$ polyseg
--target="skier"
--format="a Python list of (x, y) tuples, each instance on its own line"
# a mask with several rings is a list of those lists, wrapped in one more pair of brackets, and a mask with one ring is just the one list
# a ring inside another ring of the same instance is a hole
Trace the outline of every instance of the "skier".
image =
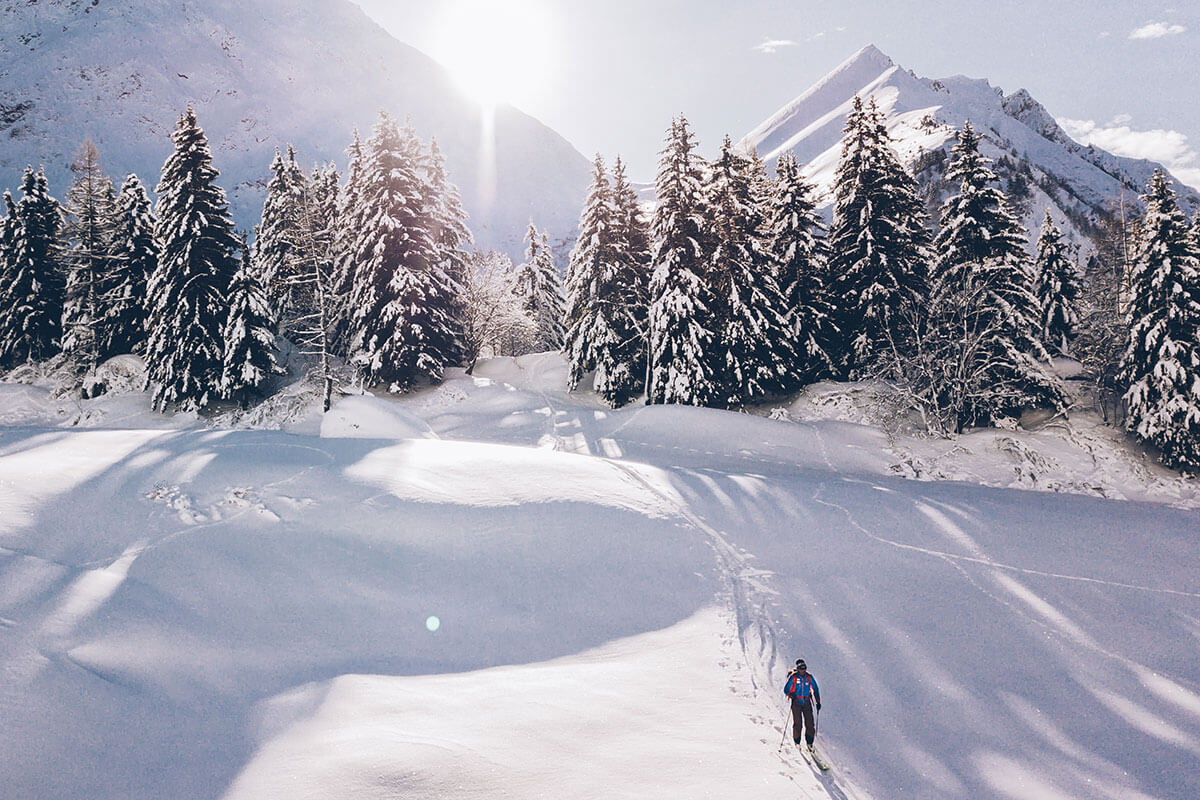
[(814, 677), (807, 671), (804, 659), (800, 658), (796, 662), (795, 668), (789, 673), (784, 689), (785, 694), (791, 699), (791, 707), (793, 722), (793, 737), (795, 744), (799, 746), (806, 725), (807, 733), (805, 740), (809, 751), (813, 750), (816, 733), (816, 723), (813, 708), (819, 711), (821, 707), (819, 687)]

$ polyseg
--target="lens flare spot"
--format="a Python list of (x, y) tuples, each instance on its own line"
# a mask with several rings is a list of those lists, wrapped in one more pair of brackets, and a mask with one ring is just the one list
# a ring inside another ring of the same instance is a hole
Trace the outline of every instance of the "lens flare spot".
[(425, 626), (429, 632), (434, 632), (438, 630), (441, 624), (440, 619), (436, 616), (429, 616), (425, 622)]

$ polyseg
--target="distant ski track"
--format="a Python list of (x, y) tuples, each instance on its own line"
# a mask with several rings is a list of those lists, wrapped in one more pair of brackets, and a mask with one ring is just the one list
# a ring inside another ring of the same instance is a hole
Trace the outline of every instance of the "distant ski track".
[(820, 494), (825, 485), (820, 483), (812, 499), (817, 503), (841, 512), (846, 516), (849, 525), (874, 541), (897, 548), (957, 562), (972, 563), (1020, 574), (1093, 584), (1144, 592), (1195, 598), (1200, 598), (1200, 593), (1167, 588), (1152, 587), (1084, 576), (1071, 575), (1040, 570), (1003, 563), (985, 557), (951, 553), (892, 540), (872, 532), (858, 523), (848, 509), (836, 503), (821, 498)]

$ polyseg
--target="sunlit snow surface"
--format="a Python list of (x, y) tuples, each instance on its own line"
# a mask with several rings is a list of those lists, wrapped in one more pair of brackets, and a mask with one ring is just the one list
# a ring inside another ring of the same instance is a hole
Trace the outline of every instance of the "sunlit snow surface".
[[(476, 373), (402, 399), (342, 398), (331, 414), (274, 420), (283, 430), (209, 430), (193, 417), (158, 417), (138, 393), (79, 404), (51, 400), (42, 389), (0, 383), (0, 797), (9, 798), (470, 798), (474, 797), (1193, 798), (1200, 793), (1200, 497), (1196, 485), (1153, 467), (1087, 416), (1036, 432), (987, 430), (944, 443), (890, 437), (857, 421), (844, 391), (818, 386), (787, 408), (784, 421), (689, 408), (605, 409), (588, 394), (566, 395), (562, 361), (543, 355), (482, 363)], [(818, 775), (781, 738), (787, 713), (779, 690), (788, 664), (801, 654), (819, 679), (824, 700), (819, 741), (835, 769)]]

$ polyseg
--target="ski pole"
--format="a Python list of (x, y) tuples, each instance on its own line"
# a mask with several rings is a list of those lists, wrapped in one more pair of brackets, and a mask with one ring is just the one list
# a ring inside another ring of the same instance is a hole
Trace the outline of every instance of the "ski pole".
[(793, 712), (791, 708), (791, 704), (789, 702), (787, 717), (783, 726), (781, 741), (777, 752), (781, 752), (786, 741), (788, 723), (792, 721), (792, 716)]

